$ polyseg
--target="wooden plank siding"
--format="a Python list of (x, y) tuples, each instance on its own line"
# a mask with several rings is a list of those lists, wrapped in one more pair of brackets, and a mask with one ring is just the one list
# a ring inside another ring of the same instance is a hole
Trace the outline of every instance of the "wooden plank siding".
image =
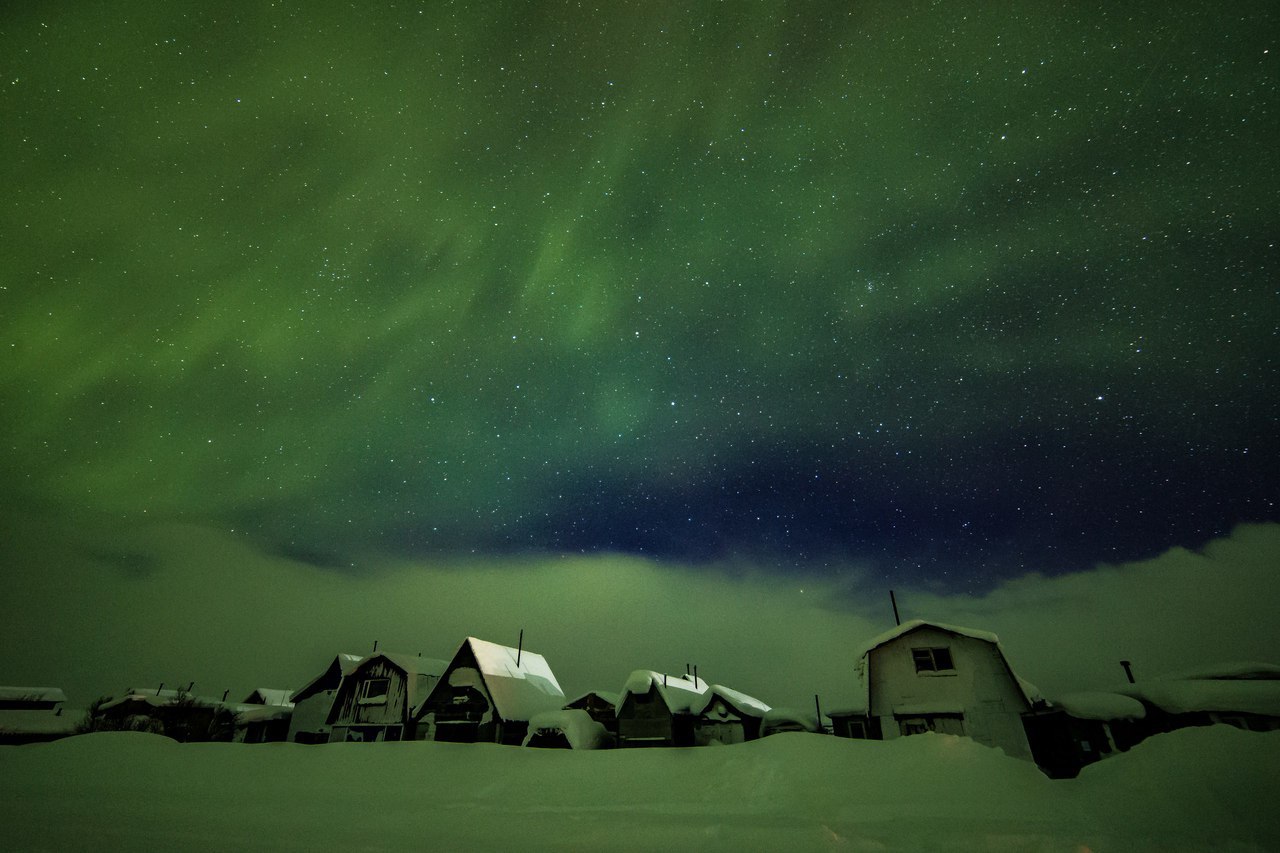
[[(360, 666), (342, 681), (334, 700), (328, 721), (333, 730), (333, 740), (342, 741), (352, 737), (351, 732), (359, 727), (388, 726), (384, 736), (387, 740), (412, 739), (412, 724), (408, 702), (408, 677), (405, 672), (385, 657), (375, 657)], [(366, 685), (376, 679), (386, 679), (388, 683), (384, 701), (374, 701), (365, 697)]]

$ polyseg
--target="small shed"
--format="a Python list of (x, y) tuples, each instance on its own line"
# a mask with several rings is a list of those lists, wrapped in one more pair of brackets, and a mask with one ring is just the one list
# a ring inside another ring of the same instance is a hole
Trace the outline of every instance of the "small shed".
[(869, 739), (878, 740), (882, 739), (879, 719), (870, 717), (866, 709), (862, 707), (856, 708), (839, 708), (828, 712), (826, 716), (831, 720), (831, 732), (834, 736), (855, 739)]
[(0, 744), (19, 744), (50, 741), (73, 734), (79, 721), (77, 713), (65, 710), (66, 696), (60, 688), (48, 687), (22, 687), (0, 686)]
[(321, 673), (291, 695), (294, 710), (291, 716), (287, 739), (291, 742), (312, 744), (328, 742), (331, 732), (328, 719), (334, 700), (343, 677), (350, 673), (363, 659), (361, 655), (339, 653)]
[(290, 699), (292, 691), (285, 689), (257, 688), (235, 707), (235, 742), (251, 743), (282, 742), (287, 740), (294, 707)]
[(563, 709), (565, 697), (549, 665), (541, 655), (523, 649), (505, 646), (467, 636), (417, 713), (420, 735), (432, 740), (454, 742), (493, 742), (514, 745), (523, 743), (532, 718), (540, 713)]
[(586, 710), (567, 708), (535, 714), (529, 722), (527, 733), (523, 741), (524, 746), (540, 748), (602, 749), (612, 747), (614, 740), (613, 736), (603, 724), (592, 718)]
[(588, 713), (591, 719), (601, 724), (611, 733), (617, 735), (617, 706), (619, 698), (619, 694), (613, 692), (594, 690), (580, 695), (566, 703), (564, 708), (568, 710), (582, 710)]
[(1032, 759), (1021, 715), (1044, 703), (1035, 687), (1015, 674), (995, 634), (984, 631), (913, 619), (871, 640), (859, 656), (859, 666), (865, 690), (868, 720), (878, 724), (884, 740), (927, 732), (962, 735), (1020, 758)]
[(698, 714), (693, 711), (709, 688), (706, 682), (693, 675), (674, 676), (649, 670), (635, 670), (628, 678), (620, 695), (617, 713), (619, 746), (628, 748), (658, 746), (692, 746), (695, 742), (695, 725)]
[(819, 725), (816, 713), (801, 711), (794, 708), (781, 708), (773, 707), (764, 715), (761, 725), (760, 737), (764, 737), (776, 734), (791, 732), (824, 733), (825, 729)]
[(695, 716), (694, 727), (694, 744), (699, 746), (732, 744), (757, 739), (760, 735), (763, 718), (770, 711), (770, 706), (753, 697), (719, 684), (709, 687), (689, 708)]
[(1140, 727), (1146, 714), (1144, 706), (1133, 698), (1116, 693), (1098, 692), (1079, 692), (1058, 697), (1044, 706), (1039, 706), (1021, 715), (1033, 759), (1045, 774), (1053, 778), (1075, 778), (1084, 766), (1126, 750), (1141, 739)]
[(378, 652), (362, 660), (340, 682), (326, 722), (331, 728), (330, 740), (337, 742), (365, 742), (409, 740), (416, 739), (415, 714), (424, 697), (430, 693), (444, 671), (446, 664), (441, 660), (397, 653)]

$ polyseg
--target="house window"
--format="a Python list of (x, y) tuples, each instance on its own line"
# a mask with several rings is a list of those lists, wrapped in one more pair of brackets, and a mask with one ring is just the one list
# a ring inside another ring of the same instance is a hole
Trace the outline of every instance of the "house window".
[(916, 672), (947, 672), (955, 669), (950, 652), (948, 648), (913, 648), (912, 653)]
[(363, 682), (359, 698), (359, 704), (366, 705), (377, 705), (386, 704), (388, 698), (389, 684), (389, 678), (370, 678)]

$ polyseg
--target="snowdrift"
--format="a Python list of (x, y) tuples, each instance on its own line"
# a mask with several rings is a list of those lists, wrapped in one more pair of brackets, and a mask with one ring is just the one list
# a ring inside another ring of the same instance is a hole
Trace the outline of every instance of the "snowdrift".
[(931, 734), (877, 743), (794, 732), (722, 748), (591, 751), (538, 750), (482, 744), (414, 743), (303, 745), (180, 744), (155, 735), (107, 732), (38, 745), (0, 748), (0, 821), (8, 850), (169, 849), (187, 851), (242, 849), (303, 850), (734, 850), (1280, 850), (1280, 812), (1274, 808), (1280, 774), (1280, 732), (1260, 734), (1217, 725), (1154, 737), (1129, 753), (1087, 768), (1077, 780), (1050, 781), (1032, 765), (962, 738)]

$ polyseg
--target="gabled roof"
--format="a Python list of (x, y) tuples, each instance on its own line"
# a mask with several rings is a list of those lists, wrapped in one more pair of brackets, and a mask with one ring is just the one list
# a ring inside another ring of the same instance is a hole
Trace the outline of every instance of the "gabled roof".
[(327, 689), (325, 685), (331, 681), (336, 688), (342, 677), (351, 672), (364, 656), (346, 653), (339, 653), (326, 669), (292, 694), (289, 701), (296, 702), (302, 701), (320, 690)]
[(612, 706), (616, 710), (619, 703), (619, 694), (614, 692), (598, 690), (591, 690), (578, 695), (564, 704), (564, 709), (571, 709), (580, 704), (584, 703), (589, 697), (593, 696), (597, 697), (607, 704)]
[(243, 700), (241, 704), (272, 706), (286, 706), (293, 707), (290, 698), (292, 692), (286, 689), (262, 688), (257, 688)]
[(35, 703), (54, 703), (65, 702), (66, 698), (62, 689), (54, 687), (24, 687), (0, 686), (0, 700), (12, 702), (27, 701)]
[[(467, 636), (445, 669), (452, 676), (453, 671), (473, 660), (497, 713), (505, 720), (528, 720), (539, 713), (561, 709), (565, 702), (564, 694), (546, 660), (539, 654), (498, 644)], [(419, 712), (427, 703), (425, 697)], [(441, 684), (448, 679), (441, 678)]]
[(448, 665), (445, 661), (410, 654), (387, 652), (377, 652), (361, 660), (347, 675), (354, 675), (381, 660), (385, 660), (405, 674), (407, 686), (407, 712), (411, 717), (430, 693), (443, 674)]
[[(990, 632), (918, 619), (913, 619), (875, 637), (865, 645), (859, 655), (859, 661), (865, 661), (871, 652), (884, 645), (922, 628), (929, 628), (985, 642), (994, 646), (1011, 677), (1028, 704), (1033, 705), (1044, 701), (1041, 693), (1034, 685), (1018, 676), (1011, 666), (996, 634)], [(867, 707), (871, 708), (869, 679), (864, 676), (864, 688), (867, 694)]]
[(1226, 713), (1245, 713), (1280, 717), (1280, 667), (1263, 663), (1244, 663), (1202, 667), (1190, 675), (1172, 676), (1141, 681), (1116, 688), (1116, 692), (1150, 704), (1170, 713), (1213, 712)]
[(745, 716), (761, 718), (770, 710), (770, 706), (748, 695), (721, 685), (713, 685), (696, 700), (689, 710), (695, 714), (701, 714), (709, 708), (717, 698), (721, 700), (739, 714)]
[(635, 670), (629, 676), (619, 697), (617, 708), (621, 709), (630, 694), (646, 694), (652, 689), (656, 689), (669, 711), (673, 713), (696, 713), (691, 709), (709, 688), (706, 682), (689, 675), (673, 676), (649, 670)]

